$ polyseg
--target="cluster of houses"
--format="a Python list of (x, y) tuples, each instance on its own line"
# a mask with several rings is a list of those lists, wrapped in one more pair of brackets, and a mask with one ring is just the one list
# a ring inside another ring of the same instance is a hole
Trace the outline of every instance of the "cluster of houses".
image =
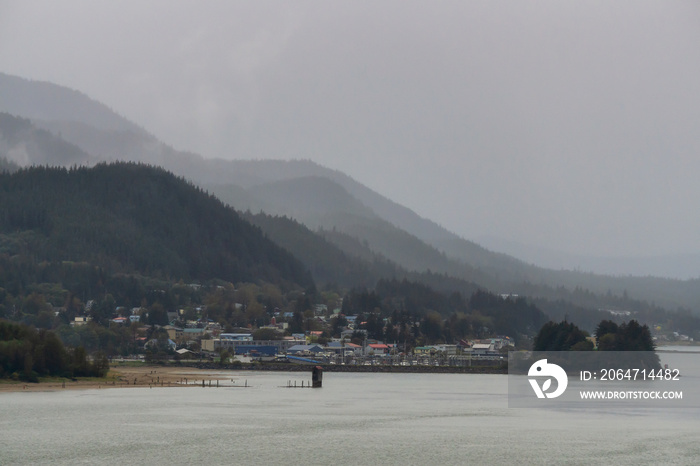
[[(296, 334), (276, 340), (254, 340), (251, 333), (221, 333), (218, 338), (202, 340), (201, 345), (202, 351), (213, 353), (226, 350), (233, 354), (266, 357), (281, 355), (302, 356), (313, 356), (322, 354), (327, 356), (360, 357), (385, 357), (402, 353), (399, 345), (377, 341), (367, 340), (361, 345), (353, 343), (343, 338), (333, 340), (324, 345), (310, 342), (313, 338), (312, 331), (307, 334)], [(463, 340), (458, 344), (445, 344), (417, 347), (411, 353), (415, 356), (455, 356), (459, 355), (490, 356), (498, 356), (502, 348), (514, 345), (509, 337), (498, 337), (490, 339), (467, 342)]]
[[(167, 346), (171, 349), (189, 347), (194, 343), (199, 344), (204, 340), (218, 337), (222, 329), (220, 324), (207, 319), (199, 319), (201, 320), (188, 322), (186, 327), (182, 328), (171, 325), (159, 327), (166, 331), (168, 335)], [(111, 323), (119, 325), (129, 325), (135, 322), (142, 322), (143, 308), (132, 308), (130, 315), (126, 316), (122, 315), (110, 319)], [(146, 335), (152, 326), (143, 324), (138, 329), (138, 336), (134, 340), (145, 349), (161, 343), (154, 339), (148, 340)], [(85, 325), (93, 319), (89, 316), (76, 316), (70, 325), (77, 326)], [(169, 320), (174, 321), (179, 317), (175, 312), (168, 312), (168, 316)], [(122, 310), (122, 314), (130, 312)], [(178, 352), (183, 353), (179, 349)]]
[[(333, 339), (324, 344), (316, 343), (323, 332), (313, 331), (283, 337), (282, 333), (286, 328), (286, 322), (276, 323), (274, 316), (269, 329), (279, 332), (278, 338), (267, 340), (254, 340), (252, 333), (222, 333), (221, 324), (205, 319), (188, 322), (184, 328), (169, 325), (161, 327), (168, 333), (167, 346), (173, 350), (191, 348), (195, 342), (202, 352), (212, 354), (227, 350), (230, 354), (266, 357), (285, 355), (304, 357), (318, 355), (350, 357), (382, 357), (405, 354), (405, 348), (401, 345), (367, 339), (367, 330), (357, 329), (356, 316), (345, 316), (348, 322), (346, 329), (341, 332), (340, 338)], [(418, 357), (427, 357), (469, 355), (486, 357), (499, 355), (502, 348), (514, 345), (509, 337), (497, 337), (491, 339), (468, 341), (463, 340), (456, 344), (442, 344), (427, 346), (420, 346), (409, 350), (408, 354)], [(145, 309), (136, 308), (132, 309), (121, 309), (120, 315), (110, 320), (113, 324), (127, 325), (140, 321)], [(164, 343), (153, 340), (148, 341), (145, 335), (150, 326), (144, 325), (140, 327), (140, 335), (135, 339), (146, 349), (153, 345)], [(83, 325), (90, 321), (90, 317), (80, 316), (75, 318), (73, 325)], [(319, 305), (313, 310), (318, 319), (327, 311), (325, 306)], [(365, 338), (361, 345), (351, 341), (357, 333), (364, 334)], [(168, 312), (168, 321), (175, 322), (180, 316), (174, 312)], [(291, 317), (278, 312), (280, 318)], [(336, 309), (333, 314), (339, 313), (341, 309)], [(85, 309), (90, 307), (90, 301)]]

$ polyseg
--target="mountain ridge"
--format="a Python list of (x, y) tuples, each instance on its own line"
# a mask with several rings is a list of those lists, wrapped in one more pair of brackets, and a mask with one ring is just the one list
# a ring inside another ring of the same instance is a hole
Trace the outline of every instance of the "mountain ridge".
[(265, 237), (260, 230), (242, 219), (217, 199), (182, 179), (162, 169), (142, 164), (121, 162), (69, 169), (54, 167), (29, 167), (10, 174), (0, 174), (0, 212), (0, 248), (7, 257), (19, 256), (35, 266), (42, 263), (86, 262), (97, 265), (111, 273), (138, 273), (159, 278), (210, 280), (218, 279), (233, 282), (256, 281), (261, 280), (305, 287), (314, 286), (311, 277), (298, 260), (282, 248)]
[[(693, 290), (695, 281), (652, 280), (633, 277), (617, 277), (599, 276), (573, 271), (554, 271), (535, 266), (504, 254), (490, 251), (473, 242), (460, 237), (371, 190), (341, 172), (326, 168), (307, 160), (278, 161), (274, 160), (239, 160), (205, 159), (198, 155), (175, 150), (151, 136), (130, 127), (123, 132), (130, 145), (127, 151), (114, 140), (96, 138), (112, 159), (134, 159), (161, 166), (202, 186), (218, 185), (217, 190), (225, 188), (241, 197), (249, 196), (249, 202), (256, 202), (256, 190), (264, 191), (264, 184), (284, 181), (289, 185), (304, 183), (304, 177), (324, 177), (341, 186), (351, 198), (341, 201), (356, 205), (357, 201), (375, 213), (369, 216), (361, 207), (355, 216), (330, 213), (333, 223), (321, 225), (318, 221), (314, 227), (328, 230), (337, 227), (336, 223), (346, 222), (342, 229), (362, 242), (366, 242), (379, 253), (393, 260), (401, 253), (416, 253), (403, 262), (410, 269), (429, 269), (435, 272), (456, 274), (459, 278), (477, 281), (490, 289), (506, 293), (541, 293), (551, 298), (557, 296), (556, 289), (564, 286), (570, 293), (579, 288), (589, 289), (594, 293), (621, 296), (626, 293), (670, 308), (679, 307), (700, 308), (700, 293)], [(98, 130), (88, 121), (76, 122), (67, 120), (60, 123), (65, 128), (75, 128), (65, 133), (69, 142), (79, 147), (88, 147), (88, 136)], [(55, 131), (60, 132), (57, 121), (44, 122), (45, 126), (53, 125)], [(315, 194), (305, 194), (322, 198), (327, 193), (320, 188)], [(222, 195), (224, 201), (237, 208), (236, 199), (227, 199)], [(110, 112), (104, 105), (94, 111)], [(299, 208), (303, 208), (304, 202), (297, 202)], [(400, 244), (410, 245), (401, 250)], [(294, 202), (292, 198), (284, 200), (288, 203)], [(342, 192), (334, 188), (336, 195)]]
[(105, 105), (91, 98), (79, 91), (45, 81), (34, 81), (0, 72), (0, 88), (4, 92), (0, 92), (0, 110), (34, 120), (43, 120), (82, 121), (89, 122), (94, 127), (107, 130), (126, 130), (146, 134), (145, 130), (115, 112)]

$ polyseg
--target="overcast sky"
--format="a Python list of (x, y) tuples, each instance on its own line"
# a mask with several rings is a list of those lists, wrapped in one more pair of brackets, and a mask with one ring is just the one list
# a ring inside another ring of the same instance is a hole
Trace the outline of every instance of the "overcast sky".
[(470, 240), (494, 236), (573, 253), (604, 255), (649, 255), (700, 250), (700, 2), (686, 1), (371, 1), (73, 1), (0, 0), (0, 71), (75, 88), (104, 103), (178, 149), (192, 150), (210, 158), (307, 158), (342, 172)]

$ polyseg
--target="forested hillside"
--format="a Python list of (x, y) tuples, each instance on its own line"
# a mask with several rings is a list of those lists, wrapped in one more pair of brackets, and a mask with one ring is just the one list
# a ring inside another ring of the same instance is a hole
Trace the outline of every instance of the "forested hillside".
[(253, 214), (245, 211), (241, 216), (260, 228), (269, 238), (289, 251), (296, 257), (310, 270), (318, 286), (335, 288), (340, 291), (359, 287), (374, 288), (378, 281), (385, 279), (407, 279), (445, 294), (458, 292), (468, 297), (481, 287), (475, 283), (443, 274), (428, 271), (420, 272), (410, 271), (379, 254), (375, 253), (367, 246), (347, 234), (332, 230), (311, 231), (304, 225), (288, 217), (272, 216), (263, 213)]
[(399, 267), (382, 258), (375, 256), (365, 258), (354, 255), (347, 254), (318, 234), (311, 231), (305, 226), (292, 219), (286, 217), (272, 216), (263, 213), (255, 214), (248, 212), (242, 214), (243, 218), (258, 226), (269, 238), (289, 251), (302, 261), (311, 272), (316, 282), (320, 285), (330, 285), (346, 289), (359, 286), (373, 287), (380, 278), (393, 276), (400, 272)]
[[(517, 342), (522, 343), (523, 337), (534, 334), (549, 319), (546, 314), (523, 298), (504, 298), (485, 291), (475, 291), (468, 299), (460, 293), (440, 293), (425, 285), (405, 280), (379, 280), (374, 290), (356, 289), (348, 293), (343, 303), (343, 312), (349, 315), (358, 314), (365, 321), (369, 337), (395, 342), (404, 341), (416, 344), (441, 341), (451, 342), (470, 337), (481, 338), (496, 334), (509, 335)], [(391, 316), (392, 326), (384, 326), (381, 316)], [(417, 316), (419, 323), (414, 329), (410, 324)], [(415, 340), (420, 334), (420, 341)]]
[[(345, 175), (304, 160), (290, 161), (259, 161), (206, 161), (197, 176), (218, 180), (225, 173), (230, 173), (229, 183), (209, 185), (216, 195), (237, 209), (261, 210), (269, 214), (291, 216), (310, 228), (334, 233), (323, 235), (333, 243), (337, 233), (344, 235), (337, 244), (345, 253), (351, 253), (345, 246), (356, 247), (345, 240), (352, 237), (374, 254), (382, 256), (406, 269), (420, 272), (429, 270), (479, 284), (489, 289), (546, 299), (572, 301), (578, 305), (608, 308), (621, 297), (630, 296), (636, 306), (626, 309), (639, 312), (638, 302), (643, 301), (670, 309), (683, 308), (697, 310), (700, 306), (700, 291), (697, 280), (673, 280), (655, 277), (623, 276), (608, 276), (572, 270), (550, 270), (527, 263), (506, 255), (487, 250), (472, 242), (459, 237), (370, 190)], [(216, 167), (216, 174), (206, 168), (207, 164)]]
[[(77, 283), (101, 283), (99, 276), (88, 279), (93, 261), (111, 271), (134, 271), (150, 278), (169, 281), (191, 277), (220, 277), (234, 282), (252, 280), (299, 284), (306, 288), (313, 280), (303, 268), (307, 268), (325, 285), (338, 286), (338, 291), (375, 282), (381, 278), (406, 278), (446, 293), (458, 291), (466, 297), (481, 287), (498, 294), (527, 296), (540, 304), (547, 314), (592, 322), (610, 310), (621, 310), (654, 318), (668, 312), (668, 322), (685, 322), (671, 317), (672, 310), (683, 308), (682, 316), (696, 311), (700, 305), (699, 280), (670, 280), (651, 277), (611, 277), (573, 271), (547, 270), (483, 248), (446, 230), (341, 173), (305, 160), (232, 160), (210, 159), (171, 148), (126, 119), (79, 92), (55, 85), (0, 74), (0, 112), (11, 112), (0, 117), (0, 170), (16, 170), (18, 165), (39, 164), (68, 166), (102, 160), (132, 160), (160, 166), (199, 185), (215, 190), (218, 197), (236, 209), (290, 216), (316, 233), (313, 238), (296, 226), (258, 218), (272, 240), (300, 258), (303, 266), (276, 245), (279, 254), (261, 253), (255, 241), (222, 240), (237, 229), (219, 224), (217, 214), (197, 214), (196, 210), (180, 203), (169, 189), (155, 186), (131, 188), (131, 176), (118, 178), (109, 188), (90, 186), (97, 195), (92, 203), (59, 187), (52, 198), (53, 181), (45, 183), (45, 192), (32, 191), (26, 199), (3, 199), (3, 229), (0, 233), (0, 257), (14, 287), (27, 286), (40, 272), (52, 276), (39, 282), (62, 280)], [(58, 175), (72, 185), (80, 178), (81, 169)], [(99, 199), (124, 200), (124, 205), (113, 207)], [(69, 194), (72, 200), (63, 207), (55, 200)], [(107, 229), (97, 236), (90, 225)], [(231, 257), (213, 251), (235, 251)], [(273, 265), (273, 258), (289, 258)], [(167, 190), (162, 200), (153, 198)]]
[(259, 230), (249, 224), (211, 195), (161, 169), (132, 163), (119, 164), (73, 169), (35, 167), (0, 176), (0, 254), (12, 263), (21, 262), (29, 267), (42, 263), (87, 262), (110, 272), (136, 273), (159, 278), (203, 280), (216, 278), (232, 282), (260, 280), (283, 285), (311, 286), (313, 282), (309, 274), (295, 258), (263, 236)]

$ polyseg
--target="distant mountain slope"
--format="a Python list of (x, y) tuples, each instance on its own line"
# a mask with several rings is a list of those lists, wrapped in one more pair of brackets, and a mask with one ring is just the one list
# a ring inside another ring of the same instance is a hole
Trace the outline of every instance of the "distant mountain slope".
[[(345, 214), (351, 214), (356, 218), (381, 219), (419, 239), (450, 257), (476, 268), (500, 270), (500, 276), (515, 275), (521, 278), (523, 273), (507, 274), (503, 270), (521, 269), (525, 264), (505, 255), (491, 252), (450, 232), (410, 210), (382, 196), (340, 172), (323, 167), (307, 160), (282, 161), (278, 160), (208, 160), (194, 154), (179, 152), (160, 142), (106, 107), (78, 92), (54, 85), (0, 74), (0, 96), (15, 93), (12, 98), (0, 98), (0, 111), (11, 111), (32, 118), (36, 124), (53, 132), (101, 160), (133, 160), (161, 166), (212, 190), (226, 202), (240, 210), (263, 211), (273, 214), (293, 216), (313, 228), (320, 227), (329, 229), (349, 219)], [(423, 259), (415, 258), (403, 264), (411, 268), (419, 266)], [(344, 189), (348, 196), (329, 183), (323, 184), (323, 179), (331, 180)], [(31, 96), (44, 95), (45, 107)], [(379, 249), (380, 253), (396, 258), (396, 254)], [(54, 103), (66, 110), (48, 108)], [(248, 189), (245, 194), (234, 186)], [(321, 202), (325, 203), (320, 214), (318, 208)], [(352, 234), (358, 234), (359, 223)], [(393, 243), (388, 237), (385, 242)]]
[(33, 81), (18, 77), (0, 73), (0, 111), (29, 118), (33, 120), (45, 120), (76, 121), (88, 123), (92, 126), (103, 130), (118, 131), (131, 131), (135, 133), (146, 133), (143, 129), (117, 114), (106, 106), (88, 97), (84, 94), (49, 82)]
[[(524, 265), (521, 261), (505, 255), (489, 251), (475, 243), (464, 239), (429, 220), (421, 217), (411, 210), (388, 199), (354, 180), (341, 172), (323, 167), (307, 160), (282, 161), (278, 160), (241, 160), (221, 161), (211, 161), (217, 167), (216, 174), (206, 175), (210, 179), (221, 177), (223, 173), (230, 173), (228, 183), (256, 190), (263, 187), (284, 181), (289, 184), (293, 182), (310, 176), (329, 179), (342, 186), (353, 199), (372, 210), (364, 215), (370, 218), (380, 218), (407, 232), (448, 255), (476, 267), (493, 267), (495, 262), (501, 267), (511, 267)], [(297, 214), (306, 221), (312, 214), (311, 209), (307, 212), (300, 211), (304, 204), (297, 208)], [(207, 179), (199, 179), (203, 183), (208, 183)], [(317, 196), (326, 191), (318, 190)]]
[(86, 261), (116, 272), (136, 272), (151, 276), (202, 280), (217, 278), (232, 282), (265, 280), (272, 283), (308, 287), (314, 285), (308, 271), (290, 254), (263, 236), (261, 232), (216, 199), (188, 183), (161, 169), (143, 165), (121, 163), (114, 165), (99, 165), (93, 168), (64, 169), (37, 167), (0, 175), (0, 248), (10, 255), (28, 255), (34, 262)]
[[(296, 218), (314, 228), (321, 227), (327, 231), (335, 230), (353, 238), (376, 254), (386, 257), (411, 270), (450, 274), (461, 280), (472, 281), (497, 292), (517, 293), (554, 298), (566, 296), (579, 300), (584, 299), (580, 289), (597, 295), (597, 304), (604, 308), (607, 296), (630, 296), (670, 308), (683, 307), (700, 310), (700, 288), (697, 280), (683, 281), (635, 277), (613, 277), (570, 271), (557, 271), (534, 266), (506, 255), (493, 252), (451, 233), (438, 225), (391, 201), (339, 172), (322, 167), (308, 160), (281, 161), (269, 160), (207, 160), (195, 154), (177, 151), (152, 137), (107, 108), (77, 92), (56, 86), (2, 75), (0, 81), (0, 111), (13, 111), (46, 128), (101, 160), (137, 160), (160, 166), (215, 192), (227, 203), (238, 209), (287, 214), (292, 206)], [(6, 97), (15, 89), (19, 89), (28, 102)], [(42, 108), (42, 104), (59, 104), (67, 99), (61, 110)], [(31, 97), (30, 93), (47, 94), (44, 100)], [(319, 205), (325, 213), (318, 215)]]
[[(327, 183), (306, 183), (306, 177), (284, 178), (284, 174), (305, 172), (316, 178), (322, 173), (335, 173), (308, 161), (228, 161), (231, 182), (251, 185), (253, 180), (268, 180), (267, 184), (255, 185), (244, 191), (245, 196), (254, 196), (257, 190), (280, 183), (285, 185), (284, 197), (274, 196), (274, 190), (266, 195), (262, 209), (268, 212), (289, 213), (283, 206), (295, 205), (294, 217), (311, 227), (329, 231), (334, 229), (358, 240), (374, 252), (411, 271), (432, 271), (476, 283), (493, 291), (544, 297), (548, 299), (572, 299), (581, 304), (583, 296), (578, 290), (587, 290), (598, 297), (584, 302), (589, 306), (594, 305), (604, 308), (610, 300), (606, 296), (629, 296), (672, 309), (679, 307), (700, 309), (700, 288), (694, 285), (699, 281), (682, 281), (648, 277), (608, 276), (577, 271), (553, 270), (535, 266), (506, 255), (490, 251), (455, 235), (450, 238), (443, 235), (442, 248), (432, 244), (380, 217), (373, 208), (379, 201), (371, 205), (371, 213), (358, 208), (354, 213), (346, 213), (344, 207), (334, 211), (325, 206), (320, 216), (315, 208), (306, 210), (307, 199), (339, 199), (342, 190)], [(210, 189), (236, 208), (240, 208), (235, 199), (226, 197), (220, 185)], [(347, 199), (340, 200), (339, 205), (354, 205), (358, 200), (345, 188)], [(293, 197), (296, 191), (305, 191), (302, 197)], [(295, 183), (303, 184), (304, 188), (291, 188)], [(218, 161), (220, 171), (224, 169), (224, 162)], [(344, 178), (339, 174), (326, 179)]]
[(410, 272), (375, 252), (355, 239), (338, 231), (326, 231), (312, 232), (306, 226), (286, 217), (272, 216), (262, 213), (254, 214), (247, 212), (242, 214), (243, 218), (260, 227), (268, 237), (298, 257), (312, 273), (318, 284), (322, 286), (333, 284), (345, 288), (363, 288), (372, 289), (381, 279), (405, 279), (428, 286), (447, 295), (456, 291), (465, 296), (469, 296), (481, 287), (474, 283), (441, 274), (426, 272)]
[[(286, 215), (303, 220), (307, 224), (314, 226), (324, 226), (323, 217), (330, 215), (355, 215), (379, 219), (371, 209), (347, 193), (342, 187), (328, 178), (310, 175), (268, 183), (250, 187), (247, 192), (270, 209), (274, 209), (270, 214)], [(315, 218), (318, 225), (313, 225)]]
[[(461, 261), (449, 256), (437, 248), (380, 217), (373, 209), (350, 194), (345, 188), (335, 181), (325, 177), (311, 175), (272, 181), (245, 189), (237, 185), (213, 185), (208, 188), (225, 202), (240, 210), (262, 211), (275, 215), (286, 215), (296, 219), (313, 229), (336, 230), (362, 242), (371, 250), (410, 271), (423, 271), (430, 270), (477, 282), (490, 289), (513, 290), (515, 285), (529, 279), (528, 272), (532, 273), (536, 268), (500, 254), (489, 252), (471, 243), (475, 256), (479, 255), (479, 260)], [(243, 166), (243, 170), (231, 170), (233, 182), (248, 177), (259, 180), (268, 177), (275, 178), (283, 175), (285, 170), (274, 169), (275, 163), (271, 161), (260, 162), (261, 168), (257, 174), (252, 174), (254, 164), (249, 161), (230, 161), (232, 166)], [(295, 167), (297, 172), (304, 170), (314, 173), (331, 171), (306, 161), (293, 162), (276, 162), (283, 167)], [(456, 237), (455, 241), (467, 242)]]
[[(369, 250), (386, 258), (409, 271), (422, 272), (428, 270), (451, 275), (465, 280), (478, 281), (484, 286), (494, 286), (498, 285), (485, 274), (477, 274), (471, 266), (449, 258), (435, 248), (378, 216), (368, 207), (349, 194), (341, 185), (327, 178), (316, 176), (305, 176), (257, 185), (245, 190), (245, 195), (241, 195), (240, 190), (220, 185), (211, 187), (212, 191), (225, 202), (240, 210), (249, 209), (254, 212), (261, 210), (271, 214), (287, 216), (297, 219), (312, 229), (335, 230), (363, 242)], [(258, 202), (241, 203), (240, 199), (252, 199)]]
[(159, 147), (158, 141), (152, 136), (131, 130), (113, 130), (103, 129), (78, 121), (33, 119), (32, 122), (39, 127), (49, 131), (67, 141), (79, 146), (88, 153), (93, 154), (101, 161), (112, 161), (130, 159), (137, 153), (142, 162), (152, 161), (156, 158), (149, 152)]
[(64, 166), (90, 164), (94, 164), (96, 160), (82, 149), (54, 135), (48, 131), (36, 128), (30, 120), (13, 116), (6, 113), (0, 113), (0, 157), (19, 166), (26, 166), (33, 164)]
[(546, 268), (555, 270), (572, 269), (588, 272), (595, 271), (599, 274), (606, 275), (621, 276), (630, 275), (630, 271), (645, 271), (645, 275), (672, 278), (681, 280), (700, 277), (700, 254), (672, 254), (657, 256), (626, 256), (604, 257), (586, 256), (566, 253), (546, 248), (534, 247), (492, 236), (479, 237), (479, 243), (493, 250), (498, 250), (527, 262), (535, 262)]
[[(471, 272), (478, 268), (483, 274), (498, 275), (498, 281), (481, 276), (484, 283), (507, 288), (524, 280), (538, 281), (540, 269), (506, 255), (489, 251), (448, 231), (427, 219), (423, 219), (412, 211), (391, 201), (339, 172), (325, 168), (307, 160), (285, 161), (216, 160), (203, 162), (204, 167), (210, 163), (217, 168), (217, 178), (228, 172), (228, 184), (247, 188), (245, 196), (231, 197), (224, 184), (206, 185), (213, 192), (238, 209), (262, 210), (273, 214), (293, 216), (312, 228), (338, 229), (363, 240), (367, 240), (375, 251), (411, 270), (431, 270), (454, 274), (470, 280), (478, 277)], [(333, 181), (321, 183), (320, 179)], [(318, 181), (310, 183), (310, 177)], [(198, 182), (207, 183), (205, 178)]]
[(244, 219), (259, 227), (269, 238), (289, 251), (302, 261), (310, 271), (319, 285), (335, 284), (344, 288), (363, 287), (373, 288), (380, 278), (391, 277), (401, 273), (396, 265), (392, 264), (373, 255), (362, 257), (346, 253), (322, 236), (311, 231), (303, 225), (292, 219), (286, 217), (272, 216), (263, 213), (253, 214), (249, 212), (241, 214)]

